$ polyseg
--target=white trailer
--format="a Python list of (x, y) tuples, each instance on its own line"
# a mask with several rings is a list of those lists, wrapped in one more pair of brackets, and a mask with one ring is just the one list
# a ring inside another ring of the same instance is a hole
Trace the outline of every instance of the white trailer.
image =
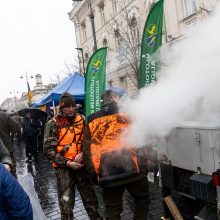
[[(202, 209), (194, 216), (194, 219), (203, 220), (215, 220), (220, 219), (220, 143), (220, 126), (205, 126), (193, 124), (175, 128), (166, 138), (158, 142), (157, 150), (160, 167), (160, 175), (163, 197), (170, 195), (174, 190), (182, 195), (189, 197), (195, 200), (195, 202), (202, 202), (204, 205)], [(165, 216), (168, 220), (170, 216), (169, 211), (165, 207)]]

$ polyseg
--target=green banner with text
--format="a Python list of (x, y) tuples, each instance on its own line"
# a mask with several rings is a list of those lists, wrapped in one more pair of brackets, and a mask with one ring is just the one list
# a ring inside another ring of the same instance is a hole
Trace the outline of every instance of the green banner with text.
[(139, 87), (141, 88), (146, 86), (150, 84), (154, 84), (156, 82), (157, 78), (157, 74), (160, 67), (160, 62), (159, 55), (155, 53), (162, 44), (162, 39), (163, 17), (163, 6), (164, 0), (159, 0), (158, 2), (154, 4), (149, 13), (146, 21), (143, 33), (142, 40), (141, 48), (140, 67), (140, 74)]
[(96, 50), (91, 57), (88, 62), (86, 70), (85, 83), (85, 114), (86, 118), (91, 114), (101, 109), (101, 97), (103, 94), (105, 90), (106, 80), (106, 64), (107, 48), (101, 48), (97, 50)]

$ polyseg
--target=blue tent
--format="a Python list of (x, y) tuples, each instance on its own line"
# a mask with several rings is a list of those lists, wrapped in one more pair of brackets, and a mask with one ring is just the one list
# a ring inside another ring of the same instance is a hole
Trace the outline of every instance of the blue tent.
[(60, 96), (65, 92), (67, 92), (73, 95), (77, 102), (78, 101), (83, 101), (84, 99), (84, 87), (85, 81), (84, 77), (83, 77), (77, 73), (75, 73), (70, 76), (66, 78), (60, 83), (52, 90), (47, 94), (40, 100), (32, 104), (33, 107), (37, 107), (45, 105), (50, 106), (52, 106), (54, 101), (55, 106), (56, 105), (58, 105)]

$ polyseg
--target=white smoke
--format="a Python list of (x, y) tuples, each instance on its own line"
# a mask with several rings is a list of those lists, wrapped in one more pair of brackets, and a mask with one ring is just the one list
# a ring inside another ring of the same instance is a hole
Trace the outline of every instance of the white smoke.
[(141, 89), (137, 97), (134, 99), (125, 100), (122, 104), (122, 110), (130, 116), (133, 123), (128, 136), (125, 138), (130, 144), (144, 145), (152, 141), (157, 137), (164, 137), (174, 128), (182, 124), (187, 121), (196, 121), (201, 124), (211, 124), (220, 125), (220, 36), (220, 30), (219, 26), (220, 16), (220, 8), (218, 7), (214, 15), (204, 22), (191, 29), (191, 31), (185, 34), (182, 40), (175, 44), (172, 48), (166, 47), (162, 47), (163, 61), (166, 65), (162, 66), (161, 72), (161, 76), (158, 82), (153, 86)]

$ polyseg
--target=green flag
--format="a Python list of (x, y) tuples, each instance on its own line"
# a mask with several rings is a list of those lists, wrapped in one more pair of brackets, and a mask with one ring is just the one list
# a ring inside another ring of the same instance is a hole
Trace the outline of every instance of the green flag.
[(101, 97), (105, 90), (106, 78), (106, 62), (107, 48), (101, 48), (97, 50), (96, 50), (93, 54), (89, 60), (86, 70), (85, 83), (85, 116), (87, 117), (91, 114), (101, 109)]
[(160, 67), (160, 62), (158, 58), (156, 58), (155, 53), (157, 50), (162, 44), (162, 37), (163, 15), (163, 4), (164, 0), (159, 0), (152, 8), (149, 13), (146, 21), (143, 33), (142, 40), (141, 48), (140, 67), (140, 74), (139, 87), (141, 88), (147, 86), (147, 85), (155, 83), (157, 78), (156, 75)]

